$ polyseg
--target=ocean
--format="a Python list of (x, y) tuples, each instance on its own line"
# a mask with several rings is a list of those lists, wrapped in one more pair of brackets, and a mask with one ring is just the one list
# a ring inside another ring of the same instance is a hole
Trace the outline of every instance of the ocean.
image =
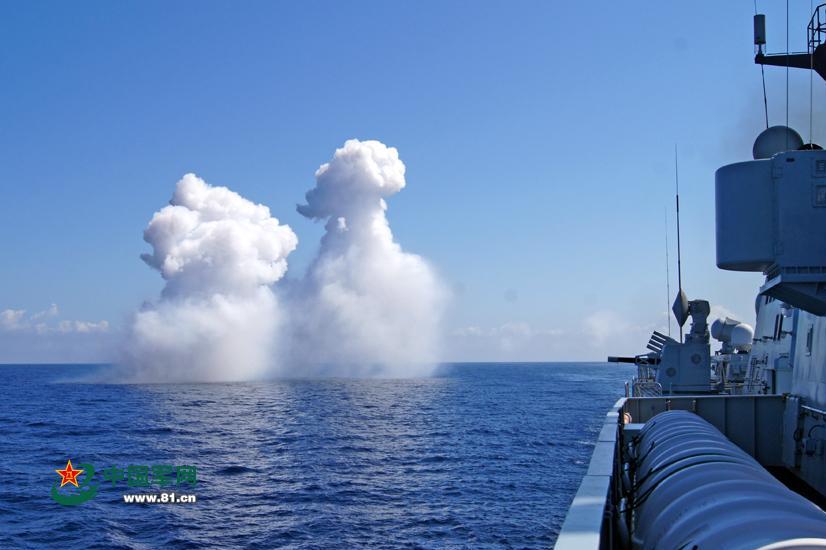
[[(444, 365), (433, 378), (397, 380), (351, 379), (284, 380), (254, 383), (148, 385), (102, 385), (71, 382), (106, 366), (76, 365), (0, 365), (3, 386), (0, 407), (0, 548), (250, 549), (547, 549), (554, 543), (569, 504), (584, 473), (604, 414), (623, 392), (623, 381), (632, 374), (633, 367), (597, 363), (553, 364), (464, 364)], [(176, 498), (194, 496), (196, 503), (126, 503), (123, 495), (161, 495), (175, 492)], [(85, 472), (74, 478), (80, 487), (59, 486), (68, 462)], [(66, 499), (87, 500), (67, 506)]]

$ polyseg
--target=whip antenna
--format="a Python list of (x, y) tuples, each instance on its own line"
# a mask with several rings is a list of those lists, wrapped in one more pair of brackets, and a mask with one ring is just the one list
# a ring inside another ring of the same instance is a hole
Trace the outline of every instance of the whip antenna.
[[(670, 266), (668, 240), (668, 222), (667, 207), (664, 209), (665, 213), (665, 246), (666, 274), (667, 296), (667, 311), (670, 304)], [(671, 316), (667, 314), (668, 320), (668, 336), (671, 337)]]
[(678, 282), (678, 295), (672, 307), (680, 329), (680, 342), (683, 343), (683, 326), (688, 318), (689, 308), (688, 301), (683, 291), (681, 273), (681, 248), (679, 187), (679, 180), (678, 161), (677, 146), (675, 143), (675, 183), (676, 191), (675, 195), (676, 201), (677, 243), (677, 260)]

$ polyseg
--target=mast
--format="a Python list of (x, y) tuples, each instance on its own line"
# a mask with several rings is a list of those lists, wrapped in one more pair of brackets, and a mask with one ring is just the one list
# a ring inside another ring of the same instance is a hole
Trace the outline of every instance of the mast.
[(667, 207), (664, 208), (665, 216), (665, 253), (666, 275), (667, 297), (667, 309), (666, 309), (668, 320), (668, 336), (671, 337), (671, 316), (668, 312), (670, 307), (671, 294), (670, 285), (670, 265), (668, 243), (668, 224)]
[[(680, 224), (680, 213), (679, 190), (678, 156), (677, 150), (677, 146), (675, 143), (675, 175), (676, 197), (676, 214), (677, 236), (677, 251), (678, 283), (679, 295), (682, 296), (681, 262)], [(683, 325), (680, 323), (680, 342), (683, 342)]]

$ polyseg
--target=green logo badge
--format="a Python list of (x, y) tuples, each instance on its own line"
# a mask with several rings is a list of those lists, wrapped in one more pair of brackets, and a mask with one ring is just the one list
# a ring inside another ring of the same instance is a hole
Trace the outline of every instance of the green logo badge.
[[(174, 466), (170, 464), (142, 465), (131, 464), (122, 468), (115, 466), (102, 469), (103, 480), (111, 482), (112, 487), (124, 481), (129, 488), (157, 486), (162, 488), (186, 485), (194, 488), (197, 483), (197, 468), (192, 465), (186, 465)], [(93, 481), (96, 472), (94, 466), (89, 463), (80, 464), (78, 469), (74, 467), (69, 459), (65, 468), (54, 470), (61, 478), (53, 483), (50, 494), (51, 498), (60, 504), (70, 506), (81, 504), (95, 497), (98, 491), (98, 483)]]
[[(80, 504), (89, 500), (97, 494), (98, 485), (92, 482), (95, 473), (94, 468), (91, 464), (86, 463), (80, 464), (80, 469), (74, 469), (69, 459), (66, 466), (63, 470), (54, 470), (62, 478), (58, 481), (54, 482), (51, 489), (51, 498), (62, 505), (72, 506)], [(70, 486), (66, 491), (63, 488), (66, 484), (75, 486), (76, 490), (72, 490)], [(84, 476), (78, 484), (78, 478), (83, 475)]]

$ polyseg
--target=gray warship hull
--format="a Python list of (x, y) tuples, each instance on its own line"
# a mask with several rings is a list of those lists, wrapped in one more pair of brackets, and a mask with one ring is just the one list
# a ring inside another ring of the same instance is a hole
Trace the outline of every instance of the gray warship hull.
[[(754, 143), (752, 160), (726, 165), (715, 172), (716, 266), (725, 270), (762, 273), (766, 278), (755, 299), (755, 328), (730, 318), (707, 322), (711, 307), (706, 300), (688, 300), (681, 287), (673, 310), (680, 328), (691, 318), (690, 331), (678, 340), (654, 331), (645, 354), (608, 360), (637, 364), (637, 376), (626, 385), (626, 393), (606, 415), (586, 473), (570, 507), (556, 544), (558, 550), (591, 549), (781, 549), (826, 548), (826, 514), (821, 507), (826, 501), (826, 152), (785, 126), (770, 127)], [(826, 6), (818, 5), (808, 26), (808, 53), (764, 55), (765, 18), (755, 15), (755, 63), (809, 69), (826, 79)], [(711, 352), (710, 336), (722, 343), (719, 351)]]

